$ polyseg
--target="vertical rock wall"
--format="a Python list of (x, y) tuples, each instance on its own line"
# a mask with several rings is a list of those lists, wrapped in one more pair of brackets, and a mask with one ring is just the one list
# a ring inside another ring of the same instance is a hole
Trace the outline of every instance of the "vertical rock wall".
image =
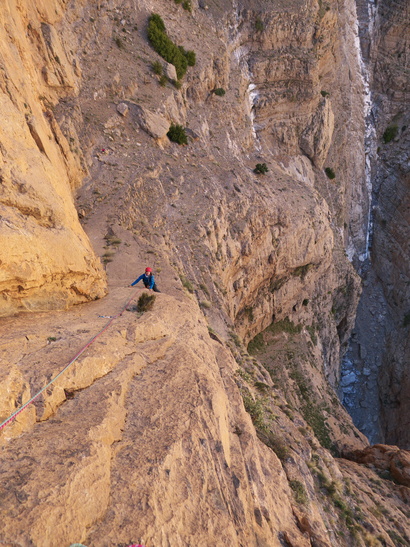
[(373, 251), (373, 263), (376, 274), (380, 280), (387, 303), (386, 326), (386, 335), (379, 382), (382, 411), (382, 430), (387, 442), (396, 443), (405, 448), (410, 448), (410, 431), (408, 425), (408, 418), (410, 411), (410, 378), (408, 368), (410, 353), (409, 335), (410, 315), (410, 135), (409, 127), (410, 119), (408, 106), (410, 99), (410, 14), (408, 2), (385, 0), (378, 5), (377, 27), (375, 31), (372, 61), (374, 67), (373, 86), (375, 90), (376, 111), (380, 141), (379, 156), (374, 179), (375, 205), (375, 227)]
[(410, 386), (407, 365), (409, 358), (409, 282), (410, 278), (409, 259), (410, 214), (409, 121), (408, 107), (410, 94), (409, 59), (409, 7), (407, 2), (391, 2), (387, 0), (377, 4), (358, 2), (362, 31), (361, 40), (363, 52), (370, 75), (370, 87), (372, 95), (371, 123), (375, 125), (376, 153), (370, 160), (373, 190), (373, 225), (371, 259), (364, 269), (364, 288), (349, 357), (359, 376), (347, 375), (343, 381), (348, 392), (347, 401), (351, 405), (356, 424), (375, 442), (395, 443), (404, 448), (410, 447), (408, 422)]
[(11, 0), (3, 4), (0, 15), (1, 70), (0, 75), (0, 110), (2, 121), (0, 132), (0, 206), (1, 214), (0, 237), (0, 316), (23, 310), (62, 309), (72, 304), (100, 297), (104, 294), (105, 276), (79, 223), (73, 200), (73, 190), (80, 185), (87, 171), (74, 125), (67, 123), (64, 135), (54, 115), (54, 107), (60, 99), (78, 94), (80, 73), (73, 52), (59, 25), (64, 12), (63, 2), (53, 2), (38, 6), (30, 2), (22, 3)]

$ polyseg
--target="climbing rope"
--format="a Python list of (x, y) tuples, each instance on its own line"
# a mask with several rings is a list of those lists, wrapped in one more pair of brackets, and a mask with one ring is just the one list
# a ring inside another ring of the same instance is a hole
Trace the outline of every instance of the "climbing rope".
[(8, 424), (14, 420), (20, 413), (32, 403), (51, 385), (69, 368), (100, 335), (105, 332), (115, 319), (121, 316), (135, 296), (137, 289), (127, 301), (119, 313), (113, 316), (98, 316), (101, 317), (109, 317), (110, 319), (101, 330), (84, 345), (64, 368), (53, 378), (37, 393), (23, 405), (13, 413), (5, 420), (0, 425), (0, 431)]

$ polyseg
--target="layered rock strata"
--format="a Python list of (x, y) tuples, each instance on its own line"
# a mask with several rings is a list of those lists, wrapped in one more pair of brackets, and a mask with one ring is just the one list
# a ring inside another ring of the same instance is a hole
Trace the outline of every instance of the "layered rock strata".
[[(173, 42), (195, 52), (197, 61), (181, 83), (165, 82), (152, 68), (156, 60), (167, 75), (168, 67), (149, 45), (145, 30), (153, 8), (149, 2), (76, 2), (40, 9), (31, 25), (55, 48), (42, 76), (49, 86), (77, 77), (77, 87), (52, 102), (54, 119), (81, 145), (89, 177), (77, 192), (76, 202), (85, 230), (107, 268), (110, 296), (62, 314), (3, 319), (2, 381), (3, 419), (48, 383), (72, 357), (71, 346), (82, 346), (101, 329), (106, 316), (115, 315), (130, 295), (125, 286), (147, 265), (153, 267), (160, 290), (152, 311), (142, 315), (133, 305), (42, 396), (2, 432), (1, 499), (0, 537), (3, 542), (43, 546), (81, 541), (90, 546), (129, 544), (138, 540), (149, 546), (231, 544), (310, 546), (383, 544), (393, 547), (395, 540), (408, 541), (408, 489), (370, 467), (340, 458), (366, 449), (367, 441), (355, 429), (325, 378), (337, 383), (339, 362), (353, 323), (360, 283), (344, 251), (354, 239), (356, 263), (363, 249), (366, 214), (363, 155), (362, 84), (357, 56), (353, 4), (301, 2), (258, 6), (249, 3), (196, 5), (160, 2), (155, 5)], [(172, 122), (186, 127), (188, 147), (172, 143), (163, 135)], [(32, 120), (27, 129), (40, 152), (48, 150)], [(253, 168), (262, 161), (270, 167), (266, 175), (257, 175)], [(326, 177), (323, 166), (336, 172), (336, 180)], [(64, 49), (75, 74), (65, 69)]]

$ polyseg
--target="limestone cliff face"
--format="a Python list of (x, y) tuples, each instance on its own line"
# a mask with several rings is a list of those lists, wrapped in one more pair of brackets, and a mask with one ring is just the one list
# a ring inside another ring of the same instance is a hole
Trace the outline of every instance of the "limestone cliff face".
[[(1, 542), (46, 547), (80, 541), (92, 547), (122, 545), (140, 541), (150, 547), (221, 544), (295, 547), (394, 544), (394, 540), (408, 541), (406, 471), (393, 483), (383, 457), (366, 453), (367, 441), (355, 428), (330, 386), (337, 383), (339, 361), (353, 323), (360, 284), (346, 253), (358, 262), (363, 248), (367, 206), (364, 184), (362, 95), (352, 3), (286, 2), (256, 6), (250, 2), (181, 5), (171, 2), (106, 1), (94, 3), (83, 1), (55, 4), (49, 13), (26, 8), (32, 14), (31, 30), (50, 95), (54, 112), (47, 115), (56, 142), (81, 143), (78, 177), (90, 174), (75, 196), (85, 230), (105, 263), (111, 288), (107, 298), (61, 313), (2, 319), (1, 367), (2, 419), (40, 390), (72, 357), (71, 348), (84, 346), (129, 299), (127, 286), (146, 265), (153, 267), (160, 290), (152, 311), (142, 315), (132, 302), (79, 360), (1, 433)], [(197, 61), (180, 84), (162, 79), (152, 68), (156, 60), (166, 75), (172, 70), (151, 48), (146, 37), (147, 19), (154, 10), (161, 15), (169, 35), (177, 44), (196, 52)], [(31, 117), (20, 133), (41, 157), (54, 151), (68, 197), (78, 184), (59, 152), (65, 144), (51, 145)], [(188, 146), (171, 143), (165, 135), (171, 123), (187, 127)], [(264, 176), (254, 173), (255, 164), (264, 162), (270, 168)], [(323, 166), (335, 170), (336, 180), (326, 177)], [(50, 206), (51, 219), (64, 214)]]
[(73, 190), (79, 186), (87, 172), (76, 132), (69, 122), (64, 125), (67, 130), (64, 134), (53, 113), (53, 106), (62, 97), (75, 95), (78, 91), (80, 72), (73, 54), (55, 26), (65, 12), (58, 1), (41, 8), (29, 2), (22, 4), (11, 1), (3, 5), (1, 12), (1, 48), (2, 71), (0, 77), (0, 111), (3, 122), (0, 130), (1, 152), (0, 160), (1, 178), (0, 196), (1, 218), (1, 244), (0, 315), (8, 315), (23, 310), (62, 309), (72, 304), (103, 296), (105, 283), (104, 274), (79, 223), (73, 199)]

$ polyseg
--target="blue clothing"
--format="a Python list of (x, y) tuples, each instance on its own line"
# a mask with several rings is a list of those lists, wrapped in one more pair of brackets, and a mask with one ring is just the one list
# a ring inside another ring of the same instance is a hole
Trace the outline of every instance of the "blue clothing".
[(155, 282), (154, 276), (155, 275), (151, 274), (148, 275), (144, 273), (135, 280), (131, 285), (132, 286), (136, 285), (138, 282), (142, 280), (146, 288), (153, 289)]

